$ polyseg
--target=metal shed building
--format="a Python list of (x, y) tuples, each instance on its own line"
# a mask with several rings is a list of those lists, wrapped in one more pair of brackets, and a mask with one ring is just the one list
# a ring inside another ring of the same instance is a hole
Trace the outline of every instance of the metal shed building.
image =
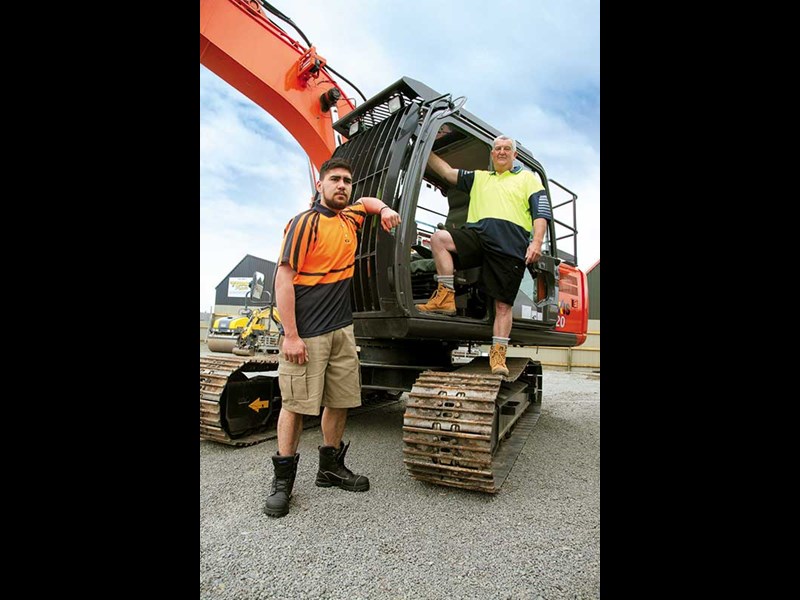
[(271, 291), (273, 277), (276, 266), (274, 262), (247, 254), (216, 287), (214, 314), (237, 314), (240, 307), (244, 307), (249, 300), (246, 296), (249, 289), (248, 285), (256, 271), (265, 274), (265, 291)]

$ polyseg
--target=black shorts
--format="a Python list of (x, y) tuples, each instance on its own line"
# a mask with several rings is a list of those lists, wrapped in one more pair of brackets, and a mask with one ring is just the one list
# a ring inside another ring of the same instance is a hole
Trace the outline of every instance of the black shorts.
[(462, 227), (455, 229), (448, 230), (453, 239), (457, 252), (454, 256), (454, 262), (456, 269), (467, 269), (481, 266), (481, 270), (478, 286), (487, 295), (509, 305), (513, 306), (525, 272), (525, 263), (523, 259), (487, 250), (481, 242), (480, 237), (476, 231), (469, 228)]

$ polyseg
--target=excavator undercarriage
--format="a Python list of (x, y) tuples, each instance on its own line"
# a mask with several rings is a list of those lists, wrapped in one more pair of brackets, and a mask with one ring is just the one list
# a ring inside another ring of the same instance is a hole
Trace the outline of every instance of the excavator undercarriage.
[[(507, 358), (508, 376), (492, 375), (487, 357), (477, 357), (453, 370), (425, 370), (416, 379), (405, 403), (403, 431), (403, 451), (407, 472), (415, 479), (441, 485), (492, 493), (499, 491), (539, 416), (541, 404), (542, 370), (540, 363), (524, 358)], [(264, 355), (253, 357), (206, 356), (200, 357), (200, 438), (234, 446), (249, 446), (274, 438), (280, 397), (277, 373), (277, 355)], [(379, 399), (374, 393), (365, 397), (365, 405), (397, 400), (400, 396), (388, 394)], [(307, 419), (306, 428), (318, 424), (318, 419)]]
[[(278, 380), (278, 354), (257, 354), (249, 357), (206, 355), (200, 356), (200, 439), (241, 447), (254, 445), (277, 437), (277, 419), (280, 407), (281, 395)], [(400, 400), (402, 390), (365, 389), (362, 395), (362, 406), (350, 409), (349, 414), (356, 415)], [(304, 430), (320, 425), (320, 417), (305, 416), (303, 423)]]

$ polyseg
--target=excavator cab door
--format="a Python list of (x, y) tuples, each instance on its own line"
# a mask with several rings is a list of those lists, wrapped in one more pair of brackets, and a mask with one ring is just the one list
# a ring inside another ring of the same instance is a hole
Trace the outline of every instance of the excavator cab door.
[(558, 314), (558, 281), (559, 273), (558, 266), (559, 260), (544, 253), (536, 262), (527, 265), (527, 272), (523, 279), (512, 313), (515, 321), (531, 321), (552, 327), (556, 325)]

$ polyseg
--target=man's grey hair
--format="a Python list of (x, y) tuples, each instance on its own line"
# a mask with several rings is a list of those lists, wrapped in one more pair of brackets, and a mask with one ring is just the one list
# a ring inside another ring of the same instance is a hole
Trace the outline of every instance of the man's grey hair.
[(496, 137), (493, 141), (492, 147), (494, 148), (495, 145), (498, 141), (503, 140), (507, 140), (511, 142), (512, 152), (516, 152), (517, 150), (516, 144), (515, 140), (505, 135), (501, 135)]

